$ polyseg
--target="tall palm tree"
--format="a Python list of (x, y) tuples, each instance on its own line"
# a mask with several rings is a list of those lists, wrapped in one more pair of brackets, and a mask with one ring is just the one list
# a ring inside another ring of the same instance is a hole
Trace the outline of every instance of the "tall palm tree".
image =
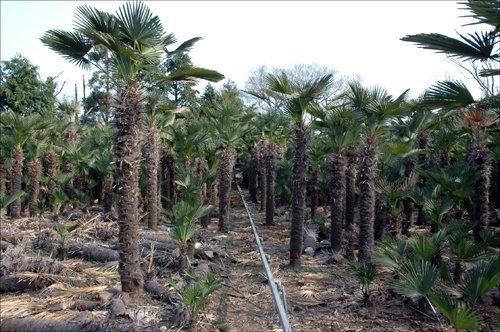
[(267, 88), (264, 93), (285, 101), (284, 111), (293, 121), (295, 125), (295, 130), (293, 166), (292, 191), (293, 198), (292, 203), (292, 219), (290, 245), (290, 267), (295, 268), (301, 266), (301, 260), (303, 241), (303, 230), (305, 214), (305, 209), (307, 165), (308, 156), (307, 149), (308, 125), (306, 121), (306, 114), (315, 108), (319, 107), (316, 102), (323, 92), (327, 90), (332, 83), (332, 75), (326, 75), (315, 80), (310, 80), (302, 84), (290, 81), (285, 73), (278, 75), (268, 74), (266, 78)]
[(283, 124), (287, 121), (282, 121), (283, 115), (276, 112), (267, 112), (260, 115), (258, 119), (258, 126), (264, 137), (266, 143), (262, 155), (266, 178), (265, 182), (266, 186), (265, 195), (266, 225), (274, 225), (275, 195), (276, 165), (276, 161), (281, 158), (282, 153), (281, 153), (284, 142), (284, 129)]
[[(49, 126), (47, 122), (43, 121), (42, 117), (38, 114), (29, 115), (24, 117), (18, 113), (13, 112), (9, 112), (0, 116), (0, 123), (6, 132), (7, 142), (7, 148), (12, 151), (11, 164), (12, 170), (10, 188), (10, 195), (15, 194), (21, 190), (21, 184), (24, 156), (23, 148), (30, 138), (39, 130), (45, 129)], [(20, 217), (21, 207), (21, 201), (19, 197), (10, 204), (10, 214), (11, 218), (16, 219)]]
[[(175, 118), (174, 114), (167, 115), (163, 113), (158, 113), (153, 110), (152, 111), (144, 115), (143, 119), (146, 126), (145, 157), (146, 161), (147, 175), (148, 179), (147, 183), (148, 187), (148, 228), (156, 230), (158, 219), (158, 209), (154, 206), (159, 204), (158, 199), (158, 173), (160, 158), (160, 132), (166, 127), (173, 124)], [(154, 107), (153, 102), (150, 97), (149, 104)]]
[(340, 250), (342, 245), (344, 206), (346, 191), (346, 151), (347, 147), (354, 143), (359, 133), (359, 127), (354, 120), (354, 111), (345, 107), (333, 108), (329, 113), (320, 110), (311, 114), (319, 119), (313, 123), (317, 126), (322, 129), (324, 136), (323, 144), (331, 148), (333, 153), (330, 161), (331, 171), (330, 185), (331, 227), (331, 233), (330, 240), (332, 250)]
[(493, 124), (498, 121), (498, 115), (490, 108), (488, 104), (484, 105), (479, 101), (474, 100), (470, 92), (461, 82), (455, 81), (444, 81), (438, 83), (430, 88), (426, 93), (424, 100), (425, 104), (432, 107), (439, 108), (445, 113), (451, 110), (461, 110), (458, 115), (462, 122), (464, 127), (469, 130), (472, 144), (467, 152), (467, 161), (473, 170), (481, 173), (481, 178), (475, 182), (474, 197), (474, 211), (471, 219), (477, 221), (477, 223), (473, 230), (474, 238), (477, 242), (481, 241), (481, 232), (488, 225), (489, 219), (489, 197), (491, 166), (491, 156), (487, 146), (488, 133), (486, 129)]
[(311, 166), (310, 169), (311, 176), (309, 182), (310, 197), (311, 219), (314, 219), (318, 205), (319, 194), (321, 190), (319, 180), (319, 173), (321, 168), (325, 166), (325, 162), (326, 156), (329, 150), (325, 145), (320, 143), (319, 136), (314, 136), (309, 145), (308, 146), (308, 152), (310, 159)]
[(248, 130), (247, 123), (255, 114), (245, 112), (239, 103), (229, 100), (222, 100), (222, 102), (215, 103), (214, 108), (204, 108), (203, 112), (209, 117), (210, 125), (217, 142), (219, 159), (219, 230), (224, 232), (229, 230), (230, 226), (230, 203), (232, 174), (235, 161), (236, 144), (239, 142)]
[[(115, 138), (115, 148), (119, 223), (120, 259), (119, 269), (123, 293), (133, 301), (139, 300), (142, 290), (142, 277), (140, 269), (140, 257), (138, 247), (138, 168), (140, 164), (140, 114), (144, 112), (144, 94), (142, 88), (142, 79), (139, 74), (159, 64), (167, 47), (177, 41), (173, 34), (166, 34), (158, 16), (154, 16), (144, 3), (137, 2), (123, 4), (114, 15), (86, 6), (79, 6), (76, 11), (73, 32), (54, 30), (47, 31), (41, 39), (44, 44), (71, 62), (85, 69), (89, 69), (91, 64), (98, 65), (87, 55), (98, 46), (109, 50), (112, 63), (111, 75), (117, 82), (120, 88), (116, 97), (115, 124), (117, 131)], [(164, 81), (187, 79), (194, 77), (199, 77), (213, 81), (220, 81), (224, 76), (216, 72), (197, 68), (191, 68), (186, 70), (172, 73), (168, 76), (160, 79)], [(175, 51), (186, 50), (201, 38), (193, 38), (180, 45)]]
[(30, 157), (29, 161), (26, 166), (27, 172), (30, 180), (28, 187), (28, 202), (30, 217), (35, 217), (37, 214), (36, 203), (40, 189), (39, 181), (42, 174), (42, 166), (41, 157), (44, 149), (46, 145), (46, 140), (41, 137), (34, 137), (29, 144), (29, 153)]
[(359, 123), (363, 124), (362, 132), (363, 142), (363, 156), (361, 164), (359, 192), (360, 192), (360, 222), (359, 245), (358, 259), (361, 261), (369, 261), (374, 244), (375, 192), (376, 166), (376, 162), (378, 158), (378, 146), (380, 137), (388, 128), (389, 121), (396, 117), (404, 115), (403, 108), (405, 99), (409, 90), (407, 90), (397, 98), (395, 99), (384, 90), (379, 87), (367, 89), (358, 84), (350, 84), (350, 90), (347, 95), (350, 102), (349, 107), (356, 112)]

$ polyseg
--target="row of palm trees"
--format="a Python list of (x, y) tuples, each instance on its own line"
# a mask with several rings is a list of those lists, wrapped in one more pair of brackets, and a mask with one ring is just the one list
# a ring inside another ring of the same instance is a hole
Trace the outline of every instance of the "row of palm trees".
[[(426, 223), (429, 218), (437, 227), (447, 219), (465, 218), (464, 209), (469, 208), (468, 218), (477, 222), (474, 232), (476, 239), (480, 238), (489, 220), (489, 200), (492, 157), (498, 162), (497, 133), (488, 128), (496, 126), (496, 114), (491, 110), (498, 99), (475, 101), (460, 82), (439, 82), (420, 100), (407, 100), (408, 90), (395, 98), (379, 87), (367, 88), (354, 82), (325, 109), (318, 102), (321, 95), (333, 83), (330, 75), (300, 83), (292, 81), (284, 74), (266, 76), (267, 89), (253, 95), (259, 98), (273, 98), (281, 101), (283, 113), (270, 110), (260, 113), (251, 107), (245, 107), (239, 98), (228, 94), (198, 110), (186, 113), (161, 96), (145, 93), (143, 85), (150, 70), (161, 64), (169, 46), (176, 41), (172, 34), (165, 34), (157, 16), (153, 16), (145, 5), (139, 2), (125, 5), (114, 15), (85, 6), (77, 8), (75, 31), (48, 30), (41, 39), (43, 43), (69, 60), (85, 68), (94, 62), (87, 54), (97, 47), (108, 49), (112, 62), (112, 77), (121, 87), (115, 97), (114, 124), (98, 124), (93, 127), (44, 122), (36, 116), (21, 117), (11, 112), (2, 115), (2, 144), (11, 155), (1, 155), (2, 172), (9, 168), (11, 194), (22, 189), (23, 166), (29, 179), (28, 190), (30, 214), (34, 216), (43, 158), (45, 162), (48, 203), (56, 189), (63, 189), (68, 201), (82, 204), (97, 195), (106, 211), (110, 211), (116, 194), (120, 234), (120, 272), (123, 290), (134, 301), (141, 295), (142, 277), (139, 266), (138, 240), (139, 204), (145, 204), (150, 229), (156, 229), (158, 221), (157, 206), (170, 211), (183, 200), (190, 200), (198, 194), (198, 204), (218, 206), (220, 232), (230, 229), (230, 198), (233, 169), (236, 162), (248, 162), (249, 184), (252, 200), (258, 201), (257, 188), (261, 189), (261, 203), (266, 212), (266, 224), (274, 225), (274, 202), (291, 202), (290, 267), (301, 266), (302, 245), (308, 190), (312, 217), (316, 212), (318, 197), (331, 208), (330, 238), (332, 249), (340, 251), (345, 237), (352, 239), (358, 231), (358, 260), (370, 260), (376, 238), (391, 235), (395, 237), (409, 234), (414, 221)], [(174, 81), (190, 81), (196, 78), (217, 81), (224, 77), (218, 72), (190, 67), (156, 79), (156, 84)], [(199, 38), (194, 38), (180, 45), (174, 52), (187, 52)], [(10, 217), (19, 218), (20, 203), (18, 199), (10, 207)], [(359, 205), (359, 229), (355, 229), (354, 210), (357, 190)], [(202, 216), (202, 226), (208, 226), (210, 214)], [(347, 253), (353, 253), (354, 241), (349, 241)], [(69, 174), (65, 181), (57, 179), (60, 173)], [(102, 188), (102, 194), (95, 194), (98, 187)], [(29, 162), (23, 163), (26, 154)]]

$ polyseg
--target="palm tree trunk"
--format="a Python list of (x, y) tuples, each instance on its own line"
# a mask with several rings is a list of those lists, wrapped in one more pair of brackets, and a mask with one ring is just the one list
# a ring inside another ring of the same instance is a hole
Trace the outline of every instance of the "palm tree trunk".
[(118, 216), (120, 255), (119, 271), (121, 279), (122, 292), (130, 296), (131, 300), (139, 300), (142, 293), (142, 286), (143, 282), (140, 267), (140, 257), (138, 247), (139, 240), (138, 217), (137, 211), (139, 190), (138, 185), (138, 169), (140, 165), (140, 116), (144, 109), (143, 98), (141, 90), (140, 80), (128, 81), (128, 86), (120, 92), (118, 105), (115, 114), (115, 122), (117, 129), (115, 137), (115, 150), (118, 204)]
[[(55, 178), (57, 177), (58, 169), (58, 164), (57, 157), (56, 153), (52, 150), (50, 150), (48, 155), (47, 158), (47, 173), (50, 177)], [(47, 202), (51, 202), (52, 197), (55, 189), (56, 187), (56, 183), (52, 180), (51, 179), (48, 183), (47, 199), (48, 198)], [(51, 212), (55, 214), (56, 212), (57, 206), (54, 204), (50, 204), (50, 208)]]
[[(68, 130), (65, 135), (65, 139), (66, 143), (71, 144), (75, 144), (78, 142), (79, 138), (78, 134), (77, 134), (75, 129), (73, 127), (69, 129)], [(64, 189), (65, 193), (71, 201), (73, 199), (74, 179), (74, 177), (70, 179), (68, 183)], [(64, 172), (67, 173), (73, 173), (74, 171), (74, 166), (69, 158), (66, 158), (64, 166)]]
[[(6, 178), (6, 174), (7, 174), (5, 167), (5, 160), (2, 154), (3, 151), (0, 151), (0, 179), (2, 179)], [(0, 196), (2, 196), (6, 195), (6, 185), (4, 181), (0, 182)]]
[(172, 190), (174, 187), (172, 179), (172, 173), (174, 173), (173, 176), (175, 176), (175, 160), (168, 145), (164, 145), (162, 151), (161, 167), (162, 171), (162, 195), (166, 198), (162, 198), (162, 207), (167, 210), (171, 211), (172, 207), (171, 203), (166, 200), (168, 199), (173, 199), (173, 194)]
[(104, 213), (108, 213), (112, 211), (113, 199), (113, 176), (111, 175), (104, 179), (103, 180), (102, 197), (103, 211)]
[[(407, 200), (403, 200), (403, 212), (405, 216), (403, 225), (402, 226), (402, 233), (407, 236), (409, 236), (409, 228), (413, 227), (414, 221), (414, 212), (413, 214), (414, 208), (414, 204)], [(415, 164), (415, 160), (413, 156), (403, 159), (404, 167), (404, 174), (405, 178), (410, 178), (413, 172)]]
[[(347, 160), (346, 177), (346, 209), (345, 213), (346, 219), (346, 230), (349, 230), (354, 227), (355, 202), (356, 184), (356, 176), (357, 172), (356, 169), (358, 161), (358, 157), (348, 152)], [(355, 146), (351, 146), (350, 149), (355, 150)]]
[(477, 143), (472, 146), (467, 155), (468, 164), (470, 165), (472, 169), (481, 173), (481, 177), (474, 185), (474, 214), (472, 220), (476, 220), (477, 223), (473, 230), (473, 235), (476, 242), (482, 241), (480, 234), (487, 226), (489, 222), (489, 196), (490, 182), (491, 166), (489, 161), (490, 159), (489, 151), (484, 144)]
[(311, 201), (311, 219), (313, 219), (316, 214), (316, 212), (318, 204), (318, 200), (319, 188), (318, 179), (319, 169), (315, 166), (312, 171), (311, 180), (310, 179)]
[(260, 144), (260, 148), (259, 148), (261, 155), (260, 161), (260, 165), (261, 195), (261, 211), (264, 211), (267, 200), (267, 170), (264, 156), (266, 155), (267, 145), (266, 139), (262, 139)]
[(230, 212), (231, 183), (231, 179), (234, 163), (234, 155), (235, 151), (233, 147), (229, 147), (226, 151), (221, 151), (220, 161), (219, 168), (220, 179), (219, 206), (219, 230), (223, 232), (227, 232), (230, 226), (229, 222)]
[(344, 154), (340, 151), (336, 151), (333, 156), (331, 167), (331, 176), (330, 185), (331, 197), (330, 201), (331, 213), (331, 235), (330, 237), (332, 250), (340, 250), (342, 246), (342, 234), (343, 236), (342, 222), (344, 211), (343, 200), (346, 190), (345, 176), (346, 168), (346, 163)]
[(30, 180), (28, 187), (28, 201), (29, 211), (30, 217), (37, 217), (36, 202), (40, 189), (39, 182), (42, 172), (42, 167), (41, 163), (40, 158), (34, 158), (28, 163), (27, 168)]
[[(417, 140), (420, 149), (426, 150), (429, 142), (429, 134), (426, 132), (422, 132), (419, 136)], [(430, 157), (427, 152), (424, 154), (420, 154), (418, 160), (419, 158), (419, 164), (422, 169), (427, 170), (430, 168)], [(417, 223), (419, 225), (426, 225), (429, 223), (422, 210), (419, 206), (418, 210)], [(421, 177), (419, 185), (420, 188), (423, 189), (426, 187), (427, 181), (426, 177)]]
[(374, 230), (374, 240), (378, 240), (387, 236), (388, 234), (387, 230), (391, 224), (392, 218), (390, 221), (390, 215), (389, 210), (387, 204), (382, 197), (381, 193), (375, 192), (375, 207)]
[(375, 207), (375, 194), (374, 185), (376, 174), (376, 144), (373, 138), (367, 137), (364, 147), (364, 154), (361, 165), (359, 191), (360, 193), (360, 204), (359, 208), (360, 212), (360, 221), (359, 244), (358, 261), (371, 261), (371, 253), (374, 246), (374, 229)]
[[(24, 158), (22, 148), (18, 146), (16, 146), (13, 151), (12, 163), (11, 186), (10, 190), (10, 194), (16, 193), (21, 190), (21, 181), (23, 165)], [(20, 218), (21, 203), (21, 199), (19, 198), (10, 204), (10, 215), (12, 219), (16, 219)]]
[(274, 225), (275, 198), (275, 187), (276, 165), (276, 145), (274, 142), (270, 141), (266, 150), (266, 174), (267, 178), (266, 183), (267, 187), (266, 212), (266, 225)]
[(146, 152), (145, 154), (146, 164), (148, 183), (147, 182), (148, 190), (148, 229), (157, 230), (158, 215), (158, 211), (155, 205), (158, 205), (158, 191), (157, 193), (158, 184), (157, 186), (159, 158), (159, 143), (160, 137), (156, 125), (156, 121), (153, 120), (153, 122), (148, 130), (147, 136), (147, 140), (145, 148)]
[(257, 198), (258, 171), (259, 157), (260, 151), (258, 146), (253, 146), (250, 160), (249, 173), (249, 190), (251, 198), (252, 203), (258, 203)]
[(305, 213), (306, 185), (307, 164), (308, 156), (306, 148), (307, 148), (307, 133), (305, 125), (303, 123), (296, 127), (294, 145), (295, 151), (292, 163), (293, 165), (292, 186), (292, 217), (291, 226), (290, 249), (290, 267), (299, 267), (301, 264), (301, 260), (303, 241), (303, 232)]

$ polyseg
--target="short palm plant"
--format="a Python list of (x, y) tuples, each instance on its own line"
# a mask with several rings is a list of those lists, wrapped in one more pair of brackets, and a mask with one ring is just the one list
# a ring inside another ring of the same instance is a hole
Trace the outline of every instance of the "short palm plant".
[(66, 249), (67, 249), (66, 245), (69, 234), (81, 226), (80, 224), (76, 224), (71, 226), (65, 226), (59, 223), (55, 223), (54, 225), (55, 229), (62, 239), (62, 242), (59, 249), (63, 260), (65, 259), (66, 255)]
[(42, 219), (43, 215), (47, 209), (47, 207), (45, 203), (45, 201), (37, 199), (36, 202), (36, 210), (38, 211), (39, 225), (39, 231), (41, 237), (41, 233)]
[(191, 307), (190, 318), (189, 320), (188, 331), (194, 331), (195, 320), (199, 310), (204, 308), (207, 303), (209, 295), (221, 288), (223, 280), (216, 278), (215, 274), (209, 272), (204, 276), (199, 276), (190, 271), (186, 271), (187, 275), (192, 278), (195, 282), (184, 290), (179, 287), (176, 283), (169, 279), (166, 280), (182, 297), (185, 304)]
[(364, 296), (364, 307), (371, 307), (372, 305), (370, 294), (370, 286), (372, 282), (376, 279), (378, 271), (375, 265), (371, 261), (367, 262), (355, 262), (347, 259), (343, 259), (344, 262), (355, 269), (355, 271), (353, 274), (356, 278), (361, 284), (362, 292)]
[(212, 212), (214, 208), (210, 205), (202, 205), (198, 203), (194, 206), (185, 201), (181, 201), (173, 207), (173, 211), (171, 212), (157, 206), (156, 207), (172, 221), (173, 225), (170, 237), (178, 244), (180, 252), (179, 262), (180, 270), (185, 272), (191, 265), (187, 257), (188, 245), (188, 241), (195, 235), (195, 221), (200, 218)]

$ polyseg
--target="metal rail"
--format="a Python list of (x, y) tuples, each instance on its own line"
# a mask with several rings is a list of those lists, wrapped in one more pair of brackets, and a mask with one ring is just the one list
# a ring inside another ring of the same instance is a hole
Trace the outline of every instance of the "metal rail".
[[(280, 298), (279, 292), (274, 279), (268, 263), (263, 249), (250, 211), (244, 198), (238, 183), (236, 183), (239, 193), (244, 205), (250, 220), (252, 228), (255, 238), (265, 270), (275, 303), (275, 309), (277, 309), (278, 313), (284, 332), (292, 332), (292, 330), (287, 316), (286, 311)], [(283, 298), (284, 296), (284, 289), (283, 291)]]

